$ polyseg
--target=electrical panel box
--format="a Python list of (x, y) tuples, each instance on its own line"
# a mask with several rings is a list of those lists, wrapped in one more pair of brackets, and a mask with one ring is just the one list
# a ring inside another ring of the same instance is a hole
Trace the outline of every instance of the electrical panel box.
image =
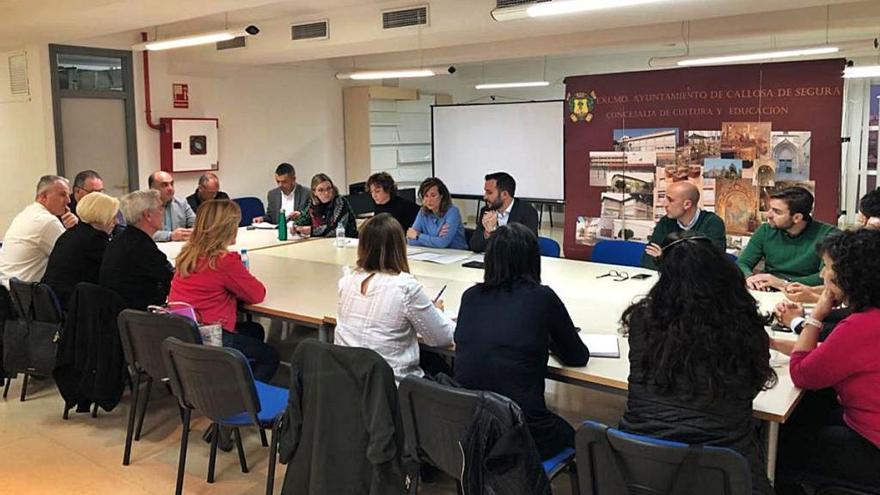
[(219, 120), (215, 118), (160, 118), (160, 150), (161, 170), (168, 172), (181, 172), (214, 171), (219, 169), (218, 150), (218, 134)]

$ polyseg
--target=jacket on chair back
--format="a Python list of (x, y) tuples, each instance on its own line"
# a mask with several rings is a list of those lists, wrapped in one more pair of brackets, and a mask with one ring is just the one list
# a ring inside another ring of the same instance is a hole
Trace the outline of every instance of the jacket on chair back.
[(403, 450), (403, 432), (393, 371), (383, 359), (371, 349), (349, 348), (307, 340), (299, 344), (292, 358), (291, 380), (289, 404), (280, 427), (280, 461), (288, 465), (282, 492), (289, 495), (385, 495), (405, 493), (400, 461)]

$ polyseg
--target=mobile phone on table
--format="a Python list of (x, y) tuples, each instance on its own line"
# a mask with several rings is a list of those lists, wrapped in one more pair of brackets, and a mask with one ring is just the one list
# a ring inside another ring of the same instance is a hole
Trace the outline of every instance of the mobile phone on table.
[(653, 275), (649, 274), (645, 274), (644, 273), (640, 274), (637, 274), (630, 277), (631, 279), (638, 280), (643, 280), (651, 277)]

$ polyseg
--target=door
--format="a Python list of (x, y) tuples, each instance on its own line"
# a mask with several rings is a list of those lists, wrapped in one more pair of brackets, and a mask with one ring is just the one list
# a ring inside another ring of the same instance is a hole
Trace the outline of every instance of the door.
[(77, 173), (86, 170), (94, 170), (102, 176), (106, 194), (118, 197), (138, 188), (137, 152), (131, 52), (75, 46), (49, 45), (55, 130), (57, 173), (73, 181)]

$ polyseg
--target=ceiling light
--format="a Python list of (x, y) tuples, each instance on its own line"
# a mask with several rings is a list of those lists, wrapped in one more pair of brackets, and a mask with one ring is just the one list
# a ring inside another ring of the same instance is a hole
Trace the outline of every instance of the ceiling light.
[(601, 10), (633, 6), (644, 4), (661, 2), (667, 0), (554, 0), (528, 5), (522, 5), (514, 7), (496, 8), (490, 13), (496, 21), (504, 21), (527, 18), (580, 13)]
[(880, 77), (880, 65), (875, 65), (871, 66), (864, 66), (858, 67), (854, 66), (845, 68), (843, 76), (845, 78), (861, 78)]
[(259, 27), (250, 25), (244, 28), (204, 33), (160, 40), (156, 40), (133, 45), (131, 50), (140, 51), (146, 50), (153, 51), (164, 50), (208, 44), (231, 40), (238, 37), (255, 35), (260, 32)]
[(336, 74), (336, 79), (367, 80), (395, 79), (402, 78), (408, 78), (431, 77), (437, 75), (453, 74), (456, 70), (454, 66), (446, 66), (444, 67), (433, 67), (414, 69), (367, 70)]
[(533, 87), (545, 87), (550, 85), (550, 82), (546, 81), (533, 81), (529, 82), (517, 82), (501, 83), (479, 84), (474, 87), (478, 90), (497, 89), (522, 88)]
[(685, 67), (689, 66), (727, 64), (732, 63), (789, 58), (836, 53), (840, 51), (840, 48), (836, 46), (820, 46), (822, 47), (803, 48), (734, 54), (705, 57), (691, 58), (687, 58), (679, 60), (676, 65)]

